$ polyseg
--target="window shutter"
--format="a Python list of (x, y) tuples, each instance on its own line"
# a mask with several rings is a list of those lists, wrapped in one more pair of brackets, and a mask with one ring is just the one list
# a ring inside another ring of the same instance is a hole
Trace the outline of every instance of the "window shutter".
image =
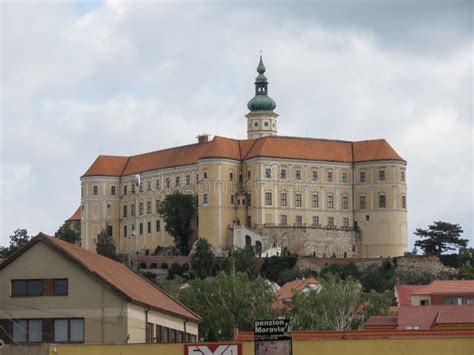
[(54, 295), (53, 280), (54, 279), (44, 279), (43, 282), (43, 286), (44, 296), (52, 296)]
[(8, 319), (2, 319), (4, 320), (0, 320), (0, 327), (1, 325), (0, 332), (0, 339), (2, 339), (3, 340), (5, 344), (10, 344), (12, 339), (12, 321)]
[(52, 343), (54, 339), (53, 323), (53, 319), (44, 319), (43, 322), (43, 342), (48, 343)]

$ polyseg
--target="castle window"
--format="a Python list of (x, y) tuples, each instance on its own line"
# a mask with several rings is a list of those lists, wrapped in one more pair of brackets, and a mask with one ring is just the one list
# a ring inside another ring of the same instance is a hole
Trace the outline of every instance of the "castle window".
[(231, 203), (232, 204), (234, 204), (234, 195), (232, 194), (230, 195)]
[(328, 195), (327, 198), (327, 208), (334, 208), (334, 199), (333, 195)]
[(280, 176), (281, 179), (286, 179), (287, 175), (286, 169), (281, 169)]
[(151, 191), (152, 189), (152, 182), (153, 181), (149, 180), (147, 182), (147, 191)]
[(254, 123), (254, 127), (258, 127), (258, 121), (255, 121)]
[(151, 222), (147, 222), (147, 233), (150, 234), (151, 232)]
[(405, 176), (405, 172), (403, 169), (401, 172), (401, 181), (404, 182), (405, 182), (405, 178), (406, 180)]
[(402, 208), (405, 209), (406, 209), (406, 195), (402, 195)]
[(269, 122), (265, 121), (264, 124), (265, 127), (269, 127)]
[(241, 204), (241, 200), (239, 199), (237, 199), (237, 205), (240, 205)]
[(131, 193), (135, 193), (135, 183), (132, 182), (132, 186)]
[(364, 171), (360, 171), (359, 178), (360, 183), (365, 183), (366, 181), (366, 172)]
[(250, 180), (251, 178), (251, 172), (249, 169), (247, 172), (247, 179)]
[(124, 185), (123, 188), (123, 194), (126, 195), (127, 195), (128, 191), (128, 185)]
[(128, 216), (128, 207), (129, 206), (125, 205), (123, 207), (123, 218), (127, 218)]
[(281, 193), (280, 198), (280, 205), (283, 206), (287, 206), (287, 194), (285, 193)]
[(296, 193), (295, 196), (295, 207), (301, 207), (302, 205), (302, 197), (301, 193)]
[(131, 215), (133, 218), (136, 214), (136, 206), (135, 204), (131, 204)]
[(151, 214), (152, 212), (151, 213), (152, 207), (152, 201), (147, 201), (147, 214)]
[(170, 177), (166, 178), (166, 188), (170, 188), (170, 178), (168, 178)]
[(315, 226), (319, 225), (319, 216), (313, 216), (312, 219), (312, 224)]
[(312, 179), (313, 181), (317, 181), (318, 179), (318, 171), (316, 170), (312, 170)]
[(366, 215), (366, 221), (369, 221), (370, 220), (370, 216), (368, 215)]
[(208, 179), (208, 172), (206, 171), (203, 172), (203, 177), (204, 179)]
[(242, 199), (242, 205), (246, 206), (245, 205), (245, 199)]
[(124, 225), (123, 228), (123, 236), (126, 237), (128, 233), (127, 226), (128, 225)]
[(319, 202), (319, 196), (317, 194), (313, 194), (312, 197), (312, 207), (314, 208), (318, 208)]
[(271, 170), (270, 168), (266, 168), (265, 173), (266, 178), (271, 178)]
[(327, 180), (328, 182), (332, 182), (333, 180), (333, 175), (332, 170), (328, 170), (327, 173)]
[(143, 182), (141, 181), (139, 185), (139, 191), (142, 192), (143, 192)]
[[(250, 207), (251, 205), (251, 194), (248, 194), (247, 197), (247, 206)], [(243, 204), (245, 204), (245, 202), (244, 202), (245, 200), (243, 200)]]
[(161, 183), (160, 178), (157, 178), (156, 181), (156, 189), (159, 190), (161, 189)]
[(366, 197), (365, 195), (361, 195), (359, 198), (359, 205), (360, 209), (365, 209), (366, 207)]
[(81, 197), (84, 196), (84, 189), (85, 188), (81, 187)]
[(143, 202), (139, 202), (139, 215), (143, 215), (144, 211), (144, 206)]
[(295, 225), (298, 227), (302, 227), (303, 223), (302, 220), (302, 216), (295, 216)]
[(205, 193), (203, 195), (203, 204), (208, 204), (208, 195), (209, 194)]
[(280, 218), (280, 224), (283, 225), (287, 225), (287, 215), (281, 215)]
[(265, 195), (265, 205), (269, 206), (272, 205), (272, 193), (270, 192), (266, 192)]
[(139, 223), (139, 234), (142, 235), (143, 235), (143, 223)]
[(299, 169), (298, 168), (295, 172), (295, 176), (296, 180), (301, 180), (301, 170)]
[(156, 200), (155, 203), (155, 207), (156, 213), (159, 213), (161, 205), (161, 200)]
[(343, 218), (343, 227), (348, 228), (349, 226), (349, 218)]
[(335, 224), (334, 226), (334, 217), (328, 217), (328, 227), (333, 228), (334, 228)]
[(385, 179), (385, 170), (381, 169), (378, 172), (378, 177), (379, 181), (384, 181)]
[(379, 208), (385, 208), (386, 206), (386, 198), (385, 194), (379, 194)]
[(116, 188), (113, 184), (111, 187), (111, 195), (115, 195), (116, 193)]
[(93, 187), (93, 195), (98, 195), (98, 187), (99, 186), (95, 185)]
[(158, 233), (161, 229), (161, 222), (160, 220), (156, 220), (156, 230)]
[(348, 209), (348, 196), (342, 196), (342, 209)]
[(180, 186), (180, 176), (176, 176), (175, 179), (175, 186), (178, 187)]
[(343, 172), (341, 176), (341, 179), (343, 183), (347, 183), (348, 181), (348, 176), (347, 172)]
[(186, 185), (190, 185), (191, 183), (191, 175), (186, 175)]
[(233, 171), (229, 172), (229, 180), (233, 181), (233, 172), (231, 172)]
[(107, 235), (108, 237), (112, 237), (113, 235), (113, 226), (109, 225), (107, 225)]

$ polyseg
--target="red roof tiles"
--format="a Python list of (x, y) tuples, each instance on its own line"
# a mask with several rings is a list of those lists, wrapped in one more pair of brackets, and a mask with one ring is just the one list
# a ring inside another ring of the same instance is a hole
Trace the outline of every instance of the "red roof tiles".
[(200, 159), (211, 158), (224, 158), (242, 161), (257, 157), (262, 157), (341, 162), (345, 163), (384, 160), (404, 161), (384, 139), (355, 142), (294, 137), (269, 136), (251, 140), (238, 140), (216, 136), (212, 141), (167, 149), (129, 157), (111, 156), (99, 156), (83, 176), (118, 176), (127, 175), (164, 168), (196, 164)]
[(81, 221), (81, 206), (79, 206), (76, 210), (71, 217), (70, 217), (64, 222), (74, 222)]
[(25, 251), (37, 243), (41, 242), (54, 249), (62, 254), (69, 259), (78, 264), (100, 281), (105, 283), (110, 286), (123, 296), (132, 302), (143, 305), (147, 305), (160, 311), (195, 321), (200, 321), (200, 317), (186, 307), (140, 275), (130, 269), (126, 265), (56, 238), (40, 233), (37, 237), (33, 238), (25, 247), (21, 249), (0, 265), (0, 269), (4, 268)]
[(428, 285), (422, 286), (412, 293), (412, 295), (427, 295), (434, 294), (457, 293), (455, 294), (464, 293), (474, 293), (474, 280), (435, 280)]
[(374, 316), (370, 317), (366, 323), (367, 328), (368, 327), (381, 326), (392, 326), (396, 328), (398, 324), (397, 319), (397, 317), (396, 317)]
[(396, 287), (396, 291), (399, 304), (400, 305), (411, 305), (411, 297), (412, 293), (425, 286), (423, 285), (407, 285), (397, 284)]
[(311, 285), (317, 285), (320, 283), (314, 278), (309, 276), (309, 278), (302, 280), (298, 278), (292, 281), (285, 283), (278, 291), (276, 295), (277, 301), (281, 301), (290, 300), (293, 296), (294, 291), (303, 291), (307, 287)]

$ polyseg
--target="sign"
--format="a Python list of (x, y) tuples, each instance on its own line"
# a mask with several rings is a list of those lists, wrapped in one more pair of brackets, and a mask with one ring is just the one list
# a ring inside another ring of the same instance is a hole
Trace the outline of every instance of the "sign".
[(275, 319), (273, 320), (261, 320), (255, 321), (254, 326), (255, 341), (254, 342), (255, 355), (292, 355), (292, 345), (291, 322), (287, 319)]
[(192, 344), (184, 344), (184, 355), (242, 355), (242, 343), (194, 343)]

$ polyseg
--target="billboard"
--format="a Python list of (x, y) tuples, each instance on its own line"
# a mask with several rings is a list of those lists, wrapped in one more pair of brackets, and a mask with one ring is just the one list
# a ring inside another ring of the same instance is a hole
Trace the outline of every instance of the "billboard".
[(254, 322), (254, 333), (255, 339), (254, 341), (255, 355), (292, 355), (292, 344), (291, 323), (289, 319), (274, 319), (272, 320), (259, 320)]
[(193, 343), (191, 344), (184, 344), (184, 355), (242, 355), (242, 343)]

